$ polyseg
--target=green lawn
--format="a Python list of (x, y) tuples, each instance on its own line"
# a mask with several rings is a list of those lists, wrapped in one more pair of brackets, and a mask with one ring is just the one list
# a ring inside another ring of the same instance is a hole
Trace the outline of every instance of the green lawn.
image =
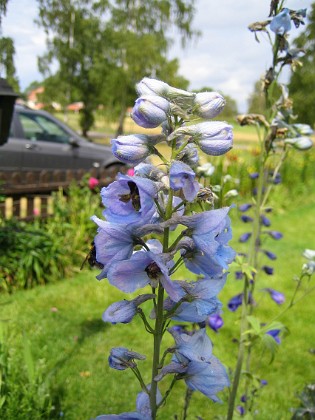
[[(62, 411), (64, 420), (88, 420), (102, 413), (118, 413), (134, 410), (138, 386), (131, 372), (112, 371), (108, 368), (107, 359), (110, 348), (118, 346), (124, 346), (147, 355), (147, 360), (138, 364), (144, 371), (145, 381), (149, 381), (149, 370), (152, 339), (144, 332), (140, 321), (137, 317), (130, 325), (109, 325), (102, 322), (101, 317), (103, 311), (111, 302), (126, 298), (105, 280), (98, 282), (95, 278), (97, 271), (86, 270), (71, 279), (26, 291), (20, 291), (11, 296), (0, 295), (1, 318), (8, 331), (8, 344), (16, 356), (22, 353), (24, 339), (30, 339), (34, 361), (43, 366), (43, 375), (49, 382), (58, 413)], [(290, 408), (299, 405), (295, 395), (306, 384), (314, 381), (314, 369), (315, 355), (309, 350), (315, 347), (315, 331), (312, 326), (314, 317), (313, 295), (309, 295), (281, 319), (290, 328), (290, 335), (281, 342), (275, 362), (270, 366), (268, 355), (262, 355), (259, 350), (253, 364), (258, 377), (268, 380), (268, 385), (263, 388), (257, 405), (258, 413), (256, 419), (290, 419)], [(293, 276), (299, 272), (304, 260), (300, 254), (306, 248), (314, 248), (314, 207), (315, 199), (296, 208), (278, 210), (272, 219), (273, 229), (285, 232), (282, 241), (270, 241), (265, 245), (279, 255), (274, 265), (276, 275), (261, 277), (259, 288), (270, 287), (285, 292), (288, 299), (294, 288)], [(237, 346), (233, 339), (238, 337), (237, 320), (241, 312), (232, 313), (224, 309), (225, 326), (218, 334), (208, 331), (214, 345), (214, 353), (229, 368), (234, 368)], [(224, 401), (223, 405), (211, 403), (205, 396), (194, 394), (188, 418), (192, 420), (198, 415), (207, 420), (226, 413), (227, 392), (220, 395)], [(161, 410), (160, 419), (172, 419), (174, 413), (180, 413), (184, 397), (184, 383), (177, 383), (166, 407)], [(257, 309), (262, 319), (266, 321), (275, 315), (280, 308), (263, 293)], [(232, 273), (220, 297), (225, 306), (230, 297), (241, 291), (241, 282), (235, 281)], [(232, 210), (234, 233), (233, 245), (238, 251), (242, 250), (237, 239), (247, 226), (238, 221), (236, 210)], [(19, 365), (22, 373), (26, 368), (22, 358)], [(165, 391), (167, 384), (166, 379), (160, 387)]]

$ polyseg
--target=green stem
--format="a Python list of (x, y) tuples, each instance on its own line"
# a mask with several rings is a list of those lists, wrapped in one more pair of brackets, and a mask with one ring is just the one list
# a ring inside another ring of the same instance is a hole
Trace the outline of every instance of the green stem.
[[(158, 289), (156, 308), (156, 317), (154, 333), (154, 346), (153, 350), (152, 373), (151, 379), (150, 400), (151, 412), (152, 420), (155, 420), (157, 415), (158, 405), (156, 400), (157, 388), (157, 383), (154, 378), (157, 376), (160, 365), (160, 355), (162, 338), (164, 333), (164, 316), (163, 312), (164, 310), (163, 306), (164, 302), (164, 288), (160, 282)], [(173, 195), (171, 190), (170, 190), (167, 204), (165, 214), (167, 220), (171, 217), (172, 213), (172, 209)], [(169, 228), (165, 228), (164, 232), (163, 241), (163, 252), (166, 252), (169, 246)]]
[(247, 275), (244, 281), (244, 285), (242, 305), (241, 325), (240, 336), (240, 341), (239, 345), (237, 363), (234, 375), (233, 383), (229, 401), (227, 420), (231, 420), (233, 417), (234, 410), (237, 393), (241, 375), (243, 362), (245, 353), (245, 349), (244, 334), (248, 328), (247, 313), (247, 309), (248, 297), (247, 299), (249, 281)]

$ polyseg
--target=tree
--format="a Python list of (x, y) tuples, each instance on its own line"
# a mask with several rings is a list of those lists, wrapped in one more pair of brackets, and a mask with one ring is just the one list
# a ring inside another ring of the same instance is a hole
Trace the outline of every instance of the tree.
[(254, 85), (254, 89), (250, 96), (248, 100), (248, 113), (265, 114), (266, 110), (265, 96), (263, 90), (263, 86), (261, 80), (258, 80)]
[(19, 91), (19, 83), (15, 73), (16, 71), (14, 63), (14, 59), (15, 51), (13, 39), (8, 37), (2, 37), (2, 28), (1, 30), (2, 17), (6, 15), (8, 0), (0, 0), (0, 36), (1, 34), (0, 41), (0, 76), (4, 71), (5, 77), (10, 86), (16, 91)]
[[(57, 101), (64, 104), (70, 101), (82, 101), (84, 105), (81, 124), (84, 135), (93, 123), (93, 114), (98, 105), (104, 104), (108, 112), (116, 115), (120, 112), (118, 132), (122, 132), (124, 118), (127, 108), (135, 98), (134, 84), (145, 76), (154, 76), (187, 88), (188, 82), (177, 76), (178, 66), (177, 60), (167, 61), (166, 56), (171, 40), (166, 33), (170, 25), (179, 28), (183, 43), (197, 33), (190, 29), (194, 11), (194, 0), (165, 0), (158, 2), (154, 0), (119, 0), (113, 1), (61, 0), (57, 2), (52, 0), (38, 0), (40, 9), (38, 23), (45, 28), (48, 36), (48, 53), (40, 59), (40, 71), (50, 76), (47, 81), (47, 87), (60, 84), (63, 88)], [(49, 70), (53, 60), (57, 60), (59, 68), (56, 74), (51, 74)]]
[(315, 66), (315, 3), (312, 3), (311, 10), (309, 17), (309, 22), (304, 32), (298, 37), (294, 41), (296, 48), (305, 48), (306, 54), (298, 60), (302, 63), (302, 67), (298, 69), (298, 71), (292, 73), (290, 80), (289, 87), (290, 95), (293, 100), (293, 109), (295, 114), (299, 116), (299, 121), (309, 124), (314, 127), (315, 119), (315, 74), (314, 70)]

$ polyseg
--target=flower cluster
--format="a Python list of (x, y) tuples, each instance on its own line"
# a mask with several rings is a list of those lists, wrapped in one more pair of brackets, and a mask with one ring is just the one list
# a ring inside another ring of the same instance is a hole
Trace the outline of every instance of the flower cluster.
[[(104, 415), (99, 418), (156, 418), (156, 412), (169, 393), (161, 396), (157, 383), (172, 374), (173, 382), (184, 378), (188, 389), (199, 391), (214, 401), (220, 401), (216, 394), (229, 384), (225, 368), (212, 353), (212, 347), (202, 323), (209, 322), (216, 331), (222, 325), (219, 314), (222, 306), (217, 297), (226, 280), (228, 265), (233, 261), (235, 253), (228, 244), (232, 236), (228, 213), (229, 207), (215, 209), (203, 200), (195, 170), (199, 162), (198, 149), (209, 155), (216, 156), (224, 154), (231, 149), (233, 140), (232, 127), (224, 121), (202, 121), (216, 117), (224, 107), (225, 102), (222, 96), (215, 92), (194, 93), (174, 88), (159, 80), (145, 78), (135, 87), (140, 97), (136, 100), (131, 116), (138, 125), (145, 128), (155, 128), (161, 126), (161, 135), (126, 135), (112, 140), (112, 149), (115, 157), (135, 167), (131, 175), (119, 174), (114, 182), (101, 190), (104, 219), (92, 216), (99, 229), (94, 240), (96, 253), (95, 258), (102, 271), (96, 276), (99, 280), (107, 278), (109, 283), (125, 293), (132, 293), (144, 288), (145, 293), (134, 298), (113, 303), (103, 314), (103, 320), (114, 324), (131, 322), (137, 314), (142, 318), (146, 330), (153, 335), (152, 382), (146, 386), (135, 360), (141, 360), (145, 357), (133, 350), (120, 347), (112, 349), (109, 361), (111, 367), (120, 370), (131, 369), (139, 380), (142, 390), (137, 399), (137, 411), (110, 417)], [(165, 357), (161, 358), (161, 346), (163, 334), (168, 330), (175, 339), (175, 346), (166, 350)], [(200, 324), (201, 328), (180, 330), (167, 328), (172, 320)], [(195, 278), (184, 280), (177, 276), (180, 265), (185, 265)], [(149, 319), (141, 306), (144, 302), (153, 304)], [(148, 158), (151, 154), (161, 158), (162, 165), (154, 166)], [(167, 354), (173, 354), (170, 364), (165, 362)]]

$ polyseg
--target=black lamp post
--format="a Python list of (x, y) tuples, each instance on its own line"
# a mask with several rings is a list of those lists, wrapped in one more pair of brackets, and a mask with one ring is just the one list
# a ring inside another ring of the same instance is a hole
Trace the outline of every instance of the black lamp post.
[(0, 146), (6, 142), (8, 138), (10, 129), (13, 112), (15, 101), (19, 95), (15, 93), (11, 87), (4, 78), (0, 78)]

